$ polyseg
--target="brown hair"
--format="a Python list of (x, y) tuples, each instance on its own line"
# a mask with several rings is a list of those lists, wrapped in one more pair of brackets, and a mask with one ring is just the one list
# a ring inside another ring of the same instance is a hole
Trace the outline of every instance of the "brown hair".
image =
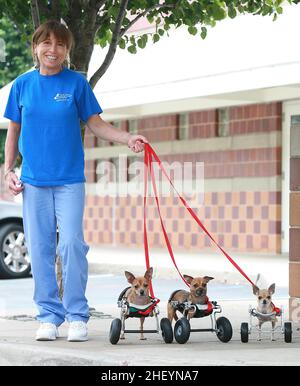
[[(39, 66), (38, 60), (34, 52), (34, 47), (48, 38), (52, 32), (56, 39), (62, 41), (66, 46), (69, 53), (74, 42), (72, 33), (65, 25), (55, 20), (49, 20), (38, 27), (35, 31), (32, 36), (31, 49), (33, 58), (36, 63), (36, 67), (40, 67)], [(68, 63), (63, 63), (66, 64)]]

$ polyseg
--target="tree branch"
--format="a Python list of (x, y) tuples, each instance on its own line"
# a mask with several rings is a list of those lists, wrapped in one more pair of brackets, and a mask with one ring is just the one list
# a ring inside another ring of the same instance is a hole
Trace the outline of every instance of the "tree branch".
[[(98, 29), (97, 21), (98, 17), (98, 14), (103, 5), (105, 5), (106, 1), (107, 0), (91, 0), (89, 1), (88, 12), (88, 17), (87, 22), (89, 26), (90, 24), (90, 29), (92, 29), (94, 33), (95, 34)], [(95, 12), (96, 9), (96, 14)]]
[(99, 79), (102, 77), (111, 63), (115, 55), (117, 46), (120, 38), (120, 33), (122, 24), (126, 13), (128, 2), (130, 0), (122, 0), (120, 6), (119, 12), (116, 21), (115, 28), (113, 32), (111, 44), (110, 43), (109, 49), (103, 62), (99, 69), (97, 70), (91, 78), (89, 84), (90, 82), (91, 87), (94, 88)]
[(101, 16), (99, 13), (100, 13), (101, 9), (106, 2), (107, 1), (103, 0), (101, 1), (101, 5), (99, 7), (97, 17), (95, 27), (97, 32), (103, 22), (108, 18), (110, 17), (106, 15), (108, 14), (106, 14)]
[(38, 5), (39, 13), (47, 17), (49, 17), (49, 13), (50, 13), (48, 6), (44, 4), (44, 2), (40, 0), (37, 0)]
[(37, 0), (31, 0), (30, 2), (32, 18), (34, 29), (37, 29), (40, 24), (39, 8), (38, 7)]
[(49, 6), (50, 4), (50, 8), (51, 16), (52, 18), (58, 21), (60, 21), (61, 17), (60, 2), (60, 0), (51, 0)]
[(90, 7), (97, 8), (98, 10), (99, 11), (104, 4), (105, 6), (106, 0), (90, 0), (89, 3)]

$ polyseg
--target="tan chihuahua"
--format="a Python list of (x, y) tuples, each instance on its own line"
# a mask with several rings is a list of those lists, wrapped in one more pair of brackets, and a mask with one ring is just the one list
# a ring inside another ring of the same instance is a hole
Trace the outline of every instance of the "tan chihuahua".
[[(255, 285), (253, 285), (253, 294), (257, 296), (257, 300), (258, 302), (257, 307), (257, 311), (261, 313), (262, 314), (269, 314), (273, 312), (274, 310), (274, 305), (272, 302), (272, 296), (275, 292), (275, 283), (274, 283), (267, 289), (260, 289)], [(274, 340), (274, 331), (277, 320), (276, 316), (275, 315), (270, 318), (270, 319), (257, 316), (259, 321), (258, 326), (259, 335), (258, 336), (258, 341), (261, 341), (261, 328), (262, 324), (268, 321), (271, 321), (272, 325), (272, 329), (271, 338), (273, 342)]]
[[(129, 304), (130, 303), (137, 305), (146, 305), (151, 302), (151, 298), (149, 295), (149, 284), (152, 279), (153, 271), (152, 267), (145, 272), (144, 276), (135, 277), (131, 272), (125, 271), (125, 275), (129, 284), (130, 283), (132, 287), (128, 289), (124, 295), (124, 299), (125, 298)], [(143, 326), (145, 317), (140, 317), (140, 330), (141, 334), (140, 339), (142, 340), (146, 340), (143, 334)], [(119, 339), (125, 339), (124, 332)]]
[[(207, 283), (215, 278), (207, 276), (201, 277), (196, 277), (194, 278), (188, 275), (183, 275), (184, 279), (190, 284), (190, 292), (183, 290), (178, 290), (172, 293), (169, 299), (167, 308), (168, 318), (172, 324), (173, 318), (176, 322), (179, 319), (176, 313), (177, 309), (174, 308), (171, 303), (173, 301), (178, 301), (179, 303), (190, 302), (194, 304), (207, 304)], [(189, 321), (194, 315), (196, 311), (190, 310), (187, 316)], [(182, 312), (179, 307), (178, 311)]]

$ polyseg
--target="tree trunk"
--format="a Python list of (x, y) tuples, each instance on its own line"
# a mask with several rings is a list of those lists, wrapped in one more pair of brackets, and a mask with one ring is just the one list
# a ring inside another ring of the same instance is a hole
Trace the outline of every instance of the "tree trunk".
[(74, 47), (70, 54), (71, 64), (75, 65), (75, 70), (87, 74), (88, 69), (92, 53), (93, 52), (95, 35), (98, 29), (96, 25), (98, 8), (91, 6), (86, 9), (84, 13), (82, 13), (82, 9), (78, 3), (73, 4), (69, 14), (66, 18), (66, 20), (68, 27), (72, 33), (74, 38)]
[(32, 22), (33, 20), (34, 29), (38, 28), (38, 27), (40, 24), (39, 8), (38, 7), (37, 0), (31, 0), (30, 4), (31, 6)]

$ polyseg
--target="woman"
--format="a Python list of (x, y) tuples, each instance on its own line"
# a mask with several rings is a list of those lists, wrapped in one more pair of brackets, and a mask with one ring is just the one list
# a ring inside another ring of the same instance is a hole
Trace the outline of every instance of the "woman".
[[(80, 120), (84, 121), (97, 137), (110, 141), (126, 144), (136, 153), (143, 151), (143, 142), (147, 142), (145, 137), (120, 131), (101, 119), (99, 115), (102, 111), (86, 79), (81, 75), (68, 69), (65, 65), (72, 46), (72, 35), (64, 25), (55, 21), (48, 21), (37, 28), (32, 37), (32, 54), (37, 65), (35, 70), (26, 73), (17, 78), (12, 87), (4, 116), (10, 120), (5, 147), (5, 177), (9, 189), (13, 195), (23, 193), (23, 216), (25, 235), (31, 260), (34, 283), (34, 300), (38, 308), (39, 314), (37, 318), (41, 323), (36, 335), (36, 340), (55, 340), (58, 335), (57, 327), (67, 320), (69, 324), (68, 341), (84, 341), (88, 339), (86, 324), (89, 318), (89, 309), (85, 295), (88, 273), (88, 266), (86, 256), (89, 248), (84, 241), (82, 228), (85, 196), (84, 157), (80, 131)], [(55, 272), (56, 238), (57, 226), (60, 237), (58, 251), (62, 259), (64, 292), (63, 301), (59, 298)], [(13, 170), (18, 151), (18, 143), (23, 159), (20, 181)]]

